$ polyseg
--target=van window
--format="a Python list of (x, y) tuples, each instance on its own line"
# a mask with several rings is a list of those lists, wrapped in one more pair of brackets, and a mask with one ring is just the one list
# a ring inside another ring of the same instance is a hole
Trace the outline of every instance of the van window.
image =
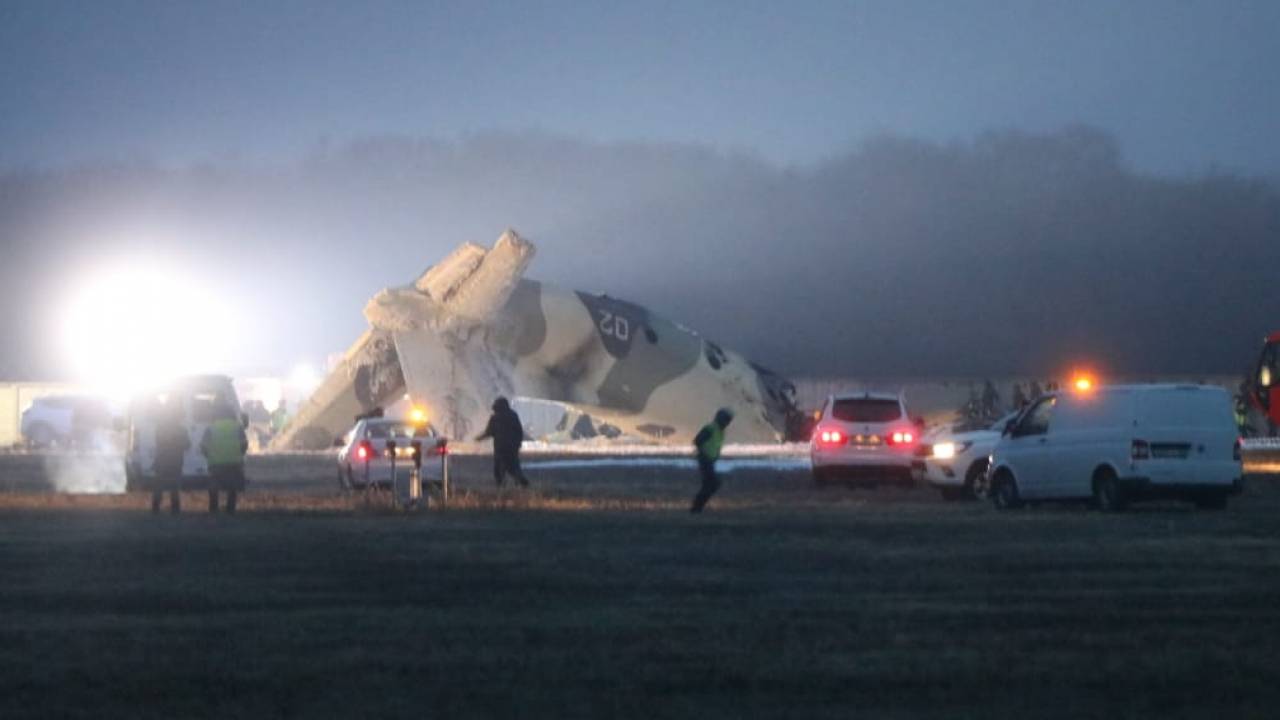
[(896, 399), (870, 398), (835, 399), (831, 414), (835, 419), (846, 422), (859, 423), (879, 423), (890, 422), (900, 419), (902, 415), (900, 404)]
[(387, 423), (373, 423), (367, 426), (366, 438), (383, 440), (388, 439), (397, 439), (430, 438), (435, 437), (434, 430), (429, 426), (416, 426), (409, 424)]
[(1143, 425), (1175, 427), (1235, 427), (1231, 404), (1226, 393), (1196, 388), (1140, 393), (1141, 421)]
[(218, 397), (212, 393), (205, 392), (192, 395), (190, 399), (191, 416), (193, 421), (197, 423), (212, 423), (216, 417), (218, 406)]
[(1026, 412), (1014, 433), (1015, 436), (1041, 435), (1046, 433), (1049, 427), (1050, 417), (1056, 402), (1056, 397), (1048, 397), (1041, 400)]

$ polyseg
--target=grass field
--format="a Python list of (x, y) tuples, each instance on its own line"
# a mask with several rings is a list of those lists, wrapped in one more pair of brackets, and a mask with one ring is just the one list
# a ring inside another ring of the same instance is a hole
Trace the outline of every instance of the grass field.
[[(943, 504), (928, 490), (816, 491), (801, 472), (757, 468), (734, 472), (707, 515), (691, 518), (683, 508), (695, 488), (693, 471), (667, 468), (531, 469), (536, 490), (495, 492), (484, 479), (483, 459), (458, 460), (458, 502), (446, 511), (406, 514), (336, 495), (323, 460), (264, 457), (250, 470), (255, 482), (240, 516), (150, 516), (143, 498), (69, 497), (19, 491), (0, 495), (0, 717), (380, 717), (384, 716), (653, 717), (1120, 717), (1275, 716), (1280, 698), (1276, 667), (1280, 659), (1280, 488), (1259, 480), (1224, 513), (1163, 504), (1112, 517), (1069, 506), (1000, 514), (980, 504)], [(0, 487), (25, 464), (0, 462)]]

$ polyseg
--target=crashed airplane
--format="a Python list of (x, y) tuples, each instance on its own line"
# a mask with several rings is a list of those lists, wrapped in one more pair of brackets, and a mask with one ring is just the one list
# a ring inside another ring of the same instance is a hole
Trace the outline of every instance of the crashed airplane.
[(275, 450), (322, 448), (348, 429), (356, 415), (389, 405), (408, 395), (414, 404), (425, 406), (435, 427), (452, 438), (471, 439), (485, 426), (492, 401), (499, 395), (563, 403), (575, 436), (626, 436), (653, 442), (687, 443), (721, 406), (732, 409), (737, 417), (727, 432), (730, 442), (773, 442), (782, 440), (795, 413), (794, 386), (783, 378), (638, 305), (604, 295), (570, 291), (522, 278), (535, 253), (534, 245), (508, 229), (489, 251), (473, 243), (464, 244), (409, 286), (382, 290), (363, 310), (370, 326), (272, 444)]

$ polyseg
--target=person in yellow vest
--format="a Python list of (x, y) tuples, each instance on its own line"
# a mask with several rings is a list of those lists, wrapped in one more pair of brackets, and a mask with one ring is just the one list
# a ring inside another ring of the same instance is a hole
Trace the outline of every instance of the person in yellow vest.
[(728, 408), (718, 410), (713, 420), (702, 428), (694, 439), (702, 485), (693, 502), (691, 512), (700, 514), (711, 497), (719, 488), (721, 484), (716, 472), (715, 466), (723, 446), (725, 430), (733, 419), (733, 414)]
[(208, 463), (210, 479), (209, 494), (209, 513), (217, 513), (219, 509), (219, 490), (225, 491), (227, 495), (226, 511), (230, 514), (235, 513), (238, 493), (245, 488), (244, 460), (248, 445), (243, 423), (231, 406), (222, 406), (204, 434), (201, 445), (201, 449)]

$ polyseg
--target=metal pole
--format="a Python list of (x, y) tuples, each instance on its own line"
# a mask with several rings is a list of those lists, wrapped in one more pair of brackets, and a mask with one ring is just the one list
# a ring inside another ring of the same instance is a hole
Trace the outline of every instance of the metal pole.
[(390, 455), (391, 467), (391, 502), (393, 508), (398, 507), (398, 476), (396, 464), (396, 451), (394, 446), (387, 449)]
[(411, 473), (411, 504), (416, 507), (420, 506), (425, 506), (429, 503), (422, 491), (421, 473), (420, 468), (415, 467)]
[(447, 507), (450, 492), (449, 473), (449, 454), (447, 449), (441, 454), (442, 472), (442, 504)]

